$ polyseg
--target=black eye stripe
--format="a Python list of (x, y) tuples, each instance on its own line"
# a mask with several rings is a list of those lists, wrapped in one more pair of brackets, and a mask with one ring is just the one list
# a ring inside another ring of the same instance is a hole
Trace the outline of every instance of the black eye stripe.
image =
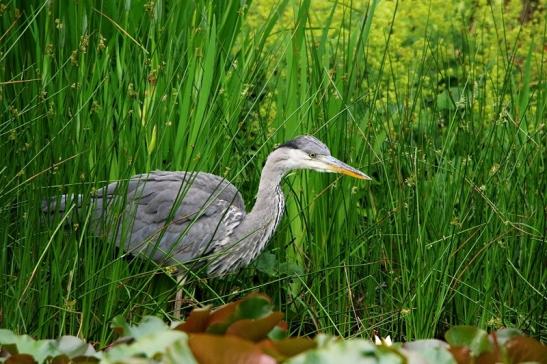
[(294, 140), (292, 140), (280, 145), (275, 149), (284, 148), (295, 149), (299, 149), (299, 147), (296, 141)]

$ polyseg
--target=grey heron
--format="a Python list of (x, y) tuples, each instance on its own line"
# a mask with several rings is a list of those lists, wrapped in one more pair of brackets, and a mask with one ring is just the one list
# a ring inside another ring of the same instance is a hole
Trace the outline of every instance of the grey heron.
[[(157, 171), (132, 177), (123, 188), (121, 182), (115, 182), (97, 191), (93, 197), (95, 217), (104, 217), (104, 210), (122, 194), (123, 202), (122, 216), (129, 222), (123, 234), (116, 230), (118, 244), (128, 252), (143, 254), (164, 265), (183, 265), (196, 261), (207, 266), (207, 276), (222, 276), (247, 265), (262, 252), (276, 229), (284, 212), (285, 198), (280, 186), (283, 177), (292, 170), (301, 169), (339, 173), (365, 180), (371, 180), (369, 176), (333, 157), (328, 147), (314, 136), (304, 135), (289, 141), (273, 150), (268, 156), (262, 171), (255, 203), (250, 212), (246, 212), (243, 199), (236, 187), (222, 177), (203, 172), (187, 172)], [(47, 203), (43, 210), (64, 210), (71, 198), (62, 196), (60, 201)], [(180, 286), (177, 294), (175, 316), (180, 312), (181, 293)], [(75, 203), (81, 203), (80, 196)]]

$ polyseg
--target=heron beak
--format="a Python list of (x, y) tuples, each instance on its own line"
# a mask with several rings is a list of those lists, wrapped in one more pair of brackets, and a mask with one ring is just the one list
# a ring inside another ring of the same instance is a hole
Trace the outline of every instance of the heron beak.
[(360, 171), (331, 156), (322, 157), (322, 161), (326, 164), (326, 169), (331, 172), (344, 174), (352, 177), (364, 180), (372, 180), (372, 178)]

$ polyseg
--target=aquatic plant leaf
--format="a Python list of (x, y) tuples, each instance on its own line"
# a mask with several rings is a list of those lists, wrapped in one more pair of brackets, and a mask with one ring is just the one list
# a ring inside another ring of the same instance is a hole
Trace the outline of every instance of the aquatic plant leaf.
[(162, 358), (162, 362), (168, 364), (177, 364), (181, 363), (188, 364), (198, 364), (188, 344), (188, 340), (180, 340), (176, 341), (166, 349), (165, 353)]
[(274, 312), (267, 316), (259, 319), (244, 319), (236, 321), (230, 325), (226, 331), (226, 335), (234, 335), (250, 341), (257, 342), (266, 338), (268, 334), (282, 319), (284, 315), (280, 312)]
[(281, 340), (286, 338), (289, 336), (287, 323), (284, 321), (280, 321), (268, 334), (268, 338), (272, 340)]
[(347, 341), (321, 335), (316, 338), (317, 348), (311, 350), (307, 350), (296, 356), (287, 360), (285, 363), (292, 364), (326, 364), (335, 363), (370, 364), (384, 363), (395, 364), (401, 364), (407, 360), (403, 355), (391, 350), (381, 350), (370, 341), (361, 339), (349, 340)]
[(115, 332), (122, 336), (126, 336), (131, 337), (137, 339), (143, 336), (149, 335), (155, 333), (162, 332), (170, 328), (160, 318), (153, 316), (145, 316), (142, 320), (138, 325), (131, 325), (121, 316), (116, 316), (112, 321), (111, 326)]
[(244, 298), (240, 301), (236, 308), (235, 315), (235, 319), (259, 319), (264, 317), (272, 313), (273, 307), (271, 301), (267, 296), (260, 294), (250, 294)]
[(224, 305), (213, 311), (210, 315), (207, 328), (205, 331), (209, 333), (219, 334), (223, 334), (227, 328), (233, 320), (233, 315), (237, 306), (237, 302), (234, 302)]
[(129, 344), (122, 344), (115, 346), (104, 354), (103, 359), (107, 361), (114, 362), (133, 357), (155, 358), (162, 355), (169, 347), (178, 342), (182, 343), (186, 346), (188, 337), (186, 333), (179, 331), (166, 328), (162, 331), (152, 331), (145, 335), (140, 335), (138, 339)]
[(3, 363), (8, 364), (35, 364), (36, 362), (33, 356), (28, 354), (14, 354), (16, 355), (12, 355)]
[(209, 319), (209, 325), (205, 332), (216, 334), (224, 334), (229, 326), (235, 321), (243, 319), (257, 319), (262, 318), (268, 315), (272, 312), (272, 307), (271, 300), (265, 295), (257, 293), (251, 293), (240, 300), (223, 306), (217, 310), (213, 311)]
[(295, 337), (293, 338), (288, 338), (283, 340), (275, 341), (269, 340), (265, 340), (259, 343), (259, 345), (263, 351), (269, 354), (279, 360), (284, 360), (291, 357), (295, 356), (308, 350), (315, 349), (318, 343), (313, 340), (307, 338), (301, 337)]
[(205, 307), (192, 310), (187, 320), (183, 323), (178, 325), (175, 329), (189, 333), (194, 333), (205, 332), (209, 323), (211, 311), (211, 307)]
[(440, 340), (434, 339), (427, 339), (423, 340), (420, 340), (409, 342), (403, 344), (403, 348), (409, 352), (416, 353), (420, 357), (427, 363), (451, 364), (455, 364), (456, 361), (452, 355), (449, 350), (449, 345), (445, 342)]
[(470, 349), (466, 347), (452, 347), (448, 349), (457, 363), (460, 364), (471, 364), (472, 362), (472, 358)]
[(493, 337), (495, 335), (498, 345), (502, 346), (506, 344), (509, 340), (515, 337), (522, 336), (524, 336), (523, 332), (520, 330), (513, 328), (502, 328), (504, 329), (500, 329), (495, 332), (491, 333), (490, 336), (492, 339), (491, 341), (493, 341)]
[(508, 357), (515, 363), (526, 362), (530, 362), (547, 363), (547, 347), (531, 337), (519, 336), (511, 339), (505, 345)]
[[(33, 357), (36, 362), (40, 363), (44, 362), (47, 358), (52, 358), (62, 354), (56, 347), (56, 344), (54, 340), (35, 340), (31, 337), (27, 335), (16, 335), (9, 330), (0, 330), (0, 348), (13, 355), (9, 358), (14, 361), (13, 356), (19, 354), (27, 354)], [(25, 356), (21, 356), (21, 360), (27, 360)]]
[(73, 336), (66, 335), (56, 339), (56, 346), (59, 351), (67, 356), (71, 359), (76, 357), (80, 357), (82, 356), (86, 357), (95, 356), (96, 352), (92, 345), (89, 344), (77, 337)]
[(470, 350), (472, 355), (476, 357), (483, 353), (492, 351), (492, 345), (489, 340), (486, 331), (470, 326), (455, 326), (447, 331), (445, 334), (446, 341), (453, 347), (468, 347)]
[(275, 364), (276, 360), (272, 357), (266, 354), (256, 345), (250, 342), (235, 336), (221, 336), (205, 334), (191, 334), (189, 338), (189, 345), (195, 357), (200, 364), (207, 364), (211, 363), (218, 364), (258, 363), (263, 364)]
[(407, 342), (403, 344), (403, 348), (413, 351), (419, 351), (423, 349), (440, 348), (444, 349), (448, 349), (449, 345), (445, 342), (441, 340), (435, 339), (425, 339), (421, 340), (418, 340), (410, 342)]

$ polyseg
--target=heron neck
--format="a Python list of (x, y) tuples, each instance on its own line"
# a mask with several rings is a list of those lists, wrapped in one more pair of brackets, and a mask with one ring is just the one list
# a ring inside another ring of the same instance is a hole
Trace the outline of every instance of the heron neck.
[(234, 230), (228, 243), (222, 249), (225, 253), (221, 266), (212, 265), (211, 271), (222, 274), (248, 264), (261, 253), (272, 236), (283, 214), (285, 201), (283, 193), (280, 186), (284, 171), (276, 168), (276, 165), (269, 157), (263, 169), (254, 206), (241, 223)]
[(268, 158), (262, 172), (255, 203), (251, 211), (247, 214), (246, 218), (241, 227), (249, 237), (245, 243), (248, 244), (254, 244), (258, 249), (256, 256), (262, 251), (266, 244), (273, 234), (279, 222), (284, 211), (284, 206), (285, 200), (282, 190), (280, 186), (282, 177), (286, 173), (277, 167), (272, 158)]
[(274, 212), (275, 206), (273, 203), (275, 198), (280, 194), (284, 201), (284, 198), (280, 186), (284, 171), (278, 169), (269, 157), (262, 171), (262, 172), (254, 206), (249, 214), (267, 212)]

